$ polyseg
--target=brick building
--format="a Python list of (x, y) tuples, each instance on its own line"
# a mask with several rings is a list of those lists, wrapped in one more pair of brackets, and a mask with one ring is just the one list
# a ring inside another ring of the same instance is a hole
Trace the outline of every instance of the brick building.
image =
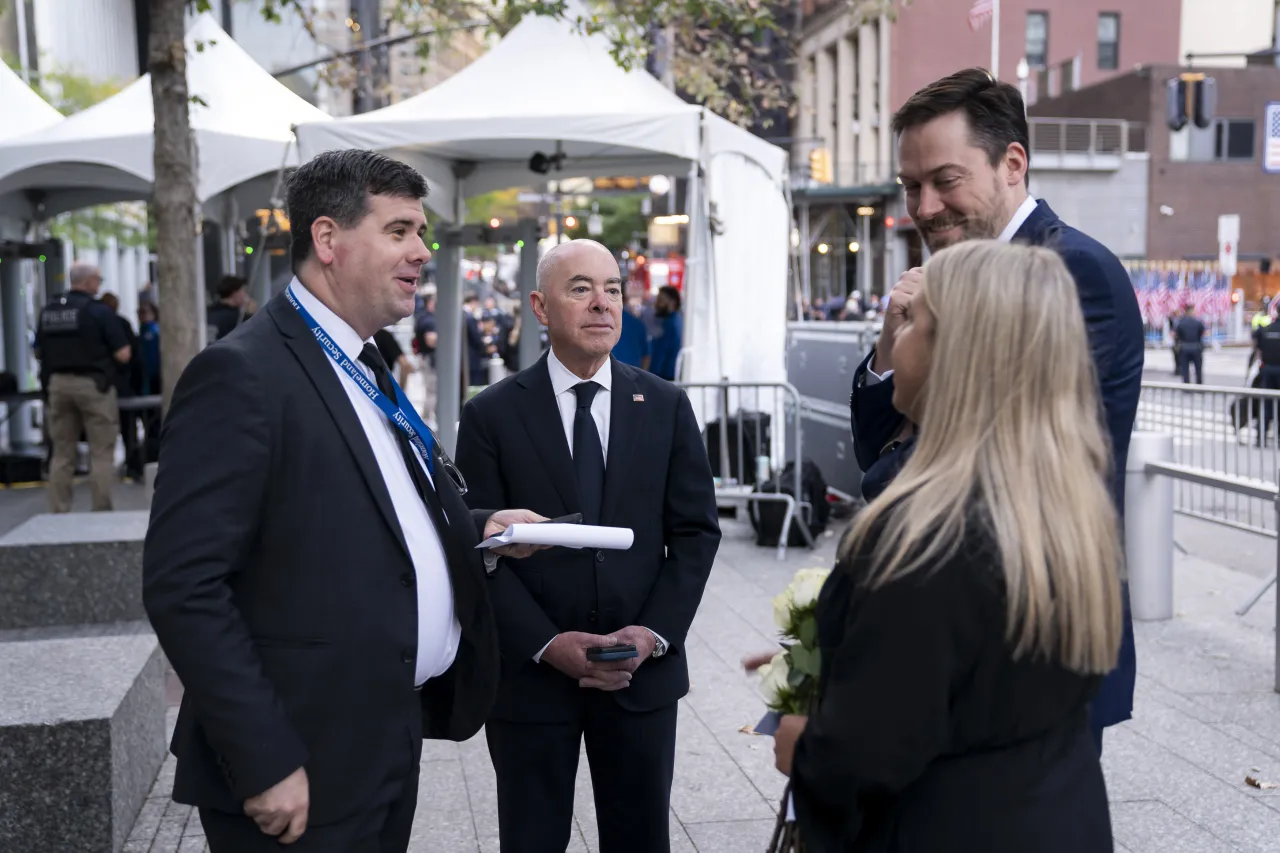
[[(1116, 119), (1144, 127), (1147, 157), (1145, 195), (1140, 210), (1145, 226), (1145, 256), (1152, 259), (1217, 259), (1217, 223), (1219, 214), (1238, 214), (1241, 220), (1239, 254), (1242, 263), (1280, 257), (1280, 174), (1265, 173), (1262, 163), (1266, 142), (1265, 116), (1268, 103), (1280, 101), (1280, 67), (1260, 63), (1241, 68), (1202, 69), (1217, 81), (1218, 101), (1214, 123), (1204, 130), (1190, 125), (1175, 133), (1166, 125), (1166, 82), (1184, 69), (1168, 64), (1139, 69), (1093, 86), (1033, 105), (1028, 112), (1033, 116), (1090, 120)], [(1036, 156), (1032, 151), (1032, 185), (1035, 190)]]
[[(853, 289), (882, 292), (907, 266), (920, 262), (921, 244), (901, 205), (890, 122), (893, 113), (918, 88), (965, 67), (991, 67), (992, 21), (974, 31), (969, 27), (970, 0), (920, 0), (853, 4), (840, 0), (803, 0), (796, 87), (798, 109), (792, 132), (792, 183), (801, 242), (800, 273), (812, 296), (838, 295)], [(1000, 0), (998, 77), (1021, 86), (1028, 102), (1047, 99), (1124, 74), (1138, 65), (1178, 62), (1183, 8), (1214, 1), (1202, 0)], [(1114, 157), (1115, 150), (1098, 150), (1084, 183), (1104, 182), (1108, 168), (1131, 176), (1142, 168), (1138, 157)], [(830, 179), (815, 179), (809, 166), (812, 151), (822, 151), (830, 165)], [(1146, 235), (1125, 229), (1130, 249)], [(1105, 128), (1128, 142), (1127, 125)], [(1019, 79), (1021, 60), (1026, 59), (1026, 77)], [(878, 14), (893, 5), (897, 15)]]

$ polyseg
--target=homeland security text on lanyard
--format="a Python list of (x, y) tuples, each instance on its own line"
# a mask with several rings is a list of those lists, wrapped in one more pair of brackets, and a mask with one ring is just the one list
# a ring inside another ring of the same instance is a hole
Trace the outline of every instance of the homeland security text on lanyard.
[(389, 377), (396, 394), (396, 403), (392, 403), (347, 356), (296, 298), (290, 285), (285, 291), (287, 299), (306, 323), (326, 354), (345, 371), (365, 394), (409, 440), (426, 465), (428, 472), (434, 476), (433, 448), (435, 443), (433, 436), (394, 379)]

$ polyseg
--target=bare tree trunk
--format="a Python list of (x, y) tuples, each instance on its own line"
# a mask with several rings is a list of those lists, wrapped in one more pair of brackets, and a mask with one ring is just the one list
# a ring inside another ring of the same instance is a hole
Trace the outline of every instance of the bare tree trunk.
[(151, 20), (148, 66), (151, 79), (155, 121), (154, 144), (154, 185), (152, 207), (156, 223), (157, 271), (159, 297), (163, 407), (166, 412), (179, 376), (198, 350), (197, 281), (194, 249), (196, 234), (195, 211), (197, 203), (194, 164), (194, 146), (190, 126), (184, 38), (184, 0), (150, 0)]

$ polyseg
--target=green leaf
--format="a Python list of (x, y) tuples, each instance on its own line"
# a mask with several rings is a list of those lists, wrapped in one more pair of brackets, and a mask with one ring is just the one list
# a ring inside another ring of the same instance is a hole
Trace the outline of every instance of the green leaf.
[(817, 644), (817, 630), (816, 619), (812, 612), (805, 616), (800, 623), (797, 638), (806, 648), (815, 649)]

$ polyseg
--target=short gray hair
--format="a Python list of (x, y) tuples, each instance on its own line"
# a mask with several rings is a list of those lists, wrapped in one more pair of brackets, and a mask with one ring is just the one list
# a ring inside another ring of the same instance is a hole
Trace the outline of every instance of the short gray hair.
[(597, 241), (583, 238), (560, 243), (552, 247), (540, 258), (536, 271), (536, 289), (545, 293), (548, 279), (557, 261), (558, 257), (566, 247), (584, 244), (591, 244), (601, 248), (612, 256), (612, 252), (603, 244)]
[(99, 270), (96, 266), (85, 262), (76, 262), (70, 268), (68, 274), (68, 279), (70, 286), (74, 288), (83, 284), (89, 279), (96, 275), (100, 275)]

